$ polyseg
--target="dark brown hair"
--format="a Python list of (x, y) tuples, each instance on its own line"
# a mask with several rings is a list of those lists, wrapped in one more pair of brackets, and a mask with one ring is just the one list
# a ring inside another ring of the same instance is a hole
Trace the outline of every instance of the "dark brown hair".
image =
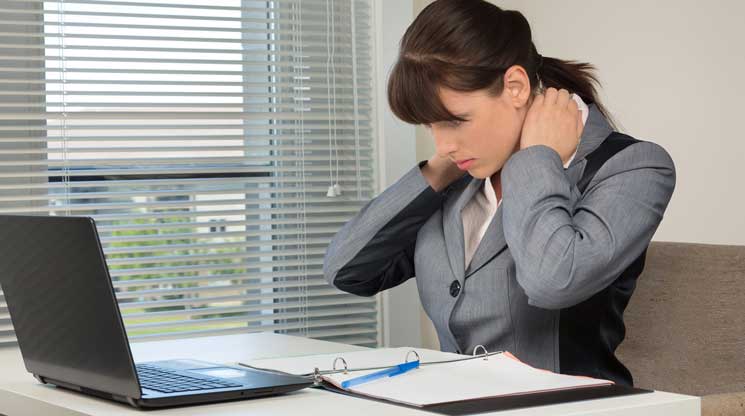
[(412, 124), (429, 124), (440, 121), (465, 121), (449, 111), (440, 100), (438, 90), (443, 87), (462, 92), (489, 89), (494, 96), (502, 93), (504, 72), (513, 65), (520, 65), (526, 70), (532, 87), (537, 90), (539, 76), (544, 87), (564, 88), (578, 95), (588, 104), (593, 103), (615, 128), (615, 124), (598, 99), (595, 85), (600, 85), (591, 64), (540, 56), (535, 48), (529, 23), (519, 11), (505, 10), (483, 0), (436, 0), (425, 8), (408, 28), (401, 41), (399, 57), (390, 75), (388, 85), (388, 100), (394, 114), (402, 120)]

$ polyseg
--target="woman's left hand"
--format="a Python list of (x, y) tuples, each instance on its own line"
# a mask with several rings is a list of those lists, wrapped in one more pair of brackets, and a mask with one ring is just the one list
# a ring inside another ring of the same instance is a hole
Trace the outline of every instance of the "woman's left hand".
[(555, 150), (560, 156), (563, 163), (567, 162), (575, 152), (579, 141), (583, 126), (581, 113), (576, 102), (571, 97), (568, 91), (564, 89), (558, 90), (554, 88), (549, 88), (542, 94), (536, 95), (529, 109), (523, 124), (520, 142), (520, 150), (531, 146), (540, 145), (545, 145)]

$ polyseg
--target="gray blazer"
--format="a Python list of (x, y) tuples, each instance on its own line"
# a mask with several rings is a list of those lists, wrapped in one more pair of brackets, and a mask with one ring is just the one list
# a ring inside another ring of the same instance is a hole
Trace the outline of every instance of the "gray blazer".
[[(587, 300), (611, 285), (628, 266), (643, 254), (659, 224), (674, 190), (675, 180), (674, 164), (665, 150), (652, 142), (638, 142), (622, 150), (603, 164), (582, 195), (576, 188), (590, 155), (613, 130), (595, 105), (591, 105), (576, 156), (566, 170), (558, 154), (547, 146), (533, 146), (513, 154), (502, 169), (503, 200), (466, 270), (464, 263), (464, 240), (461, 210), (474, 194), (482, 189), (483, 181), (466, 175), (443, 192), (436, 192), (430, 187), (417, 166), (371, 201), (339, 231), (328, 248), (324, 263), (324, 275), (330, 283), (347, 292), (368, 296), (397, 285), (415, 276), (423, 307), (436, 328), (442, 350), (470, 354), (479, 343), (490, 350), (508, 350), (533, 366), (561, 373), (560, 334), (563, 328), (560, 323), (561, 311)], [(620, 320), (620, 334), (613, 334), (612, 352), (623, 337), (622, 310), (608, 312), (609, 319)], [(628, 301), (634, 286), (625, 289)]]

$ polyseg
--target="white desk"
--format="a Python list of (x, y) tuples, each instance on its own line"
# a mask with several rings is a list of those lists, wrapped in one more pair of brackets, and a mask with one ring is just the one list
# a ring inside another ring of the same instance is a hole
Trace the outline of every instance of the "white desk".
[[(431, 413), (332, 393), (319, 389), (307, 389), (284, 395), (250, 400), (153, 411), (139, 411), (125, 405), (91, 397), (40, 384), (25, 370), (18, 348), (0, 350), (0, 413), (9, 416), (52, 415), (97, 415), (124, 416), (141, 415), (208, 415), (212, 416), (261, 415), (273, 416), (291, 414), (305, 415), (347, 416), (353, 411), (356, 416), (369, 415), (426, 415)], [(135, 361), (145, 361), (178, 358), (190, 358), (222, 363), (231, 363), (259, 358), (342, 352), (365, 349), (360, 347), (268, 333), (197, 338), (186, 340), (133, 343), (132, 348)], [(492, 413), (500, 416), (535, 415), (562, 415), (653, 416), (661, 415), (700, 416), (700, 398), (663, 392), (602, 399)]]

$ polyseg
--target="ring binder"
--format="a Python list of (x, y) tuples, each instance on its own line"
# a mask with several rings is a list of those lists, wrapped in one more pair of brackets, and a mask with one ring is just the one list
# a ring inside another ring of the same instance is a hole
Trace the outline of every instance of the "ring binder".
[(489, 354), (487, 350), (483, 345), (480, 344), (475, 347), (472, 355), (475, 357), (479, 348), (483, 349), (484, 353), (484, 360), (488, 362), (488, 358)]
[[(333, 365), (332, 367), (334, 371), (343, 371), (343, 374), (348, 374), (348, 366), (346, 360), (342, 357), (336, 357), (333, 363)], [(341, 360), (344, 366), (344, 369), (342, 370), (337, 370), (336, 365), (339, 360)]]
[[(291, 373), (293, 374), (312, 378), (317, 380), (320, 376), (327, 375), (337, 374), (341, 373), (346, 374), (352, 372), (376, 370), (391, 368), (394, 364), (383, 366), (355, 368), (350, 368), (344, 356), (336, 356), (330, 370), (320, 370), (314, 367), (314, 371), (306, 373)], [(415, 350), (409, 350), (405, 357), (405, 362), (410, 362), (410, 358), (412, 354), (416, 357), (416, 361), (420, 361), (420, 366), (428, 366), (472, 360), (483, 357), (485, 359), (491, 356), (504, 353), (502, 351), (488, 352), (482, 344), (475, 348), (473, 356), (465, 356), (461, 358), (445, 360), (425, 362), (421, 362), (419, 353)], [(280, 374), (289, 374), (275, 369), (239, 363), (240, 365), (260, 371), (274, 372)], [(476, 355), (476, 352), (479, 346), (485, 353)], [(340, 360), (342, 364), (343, 368), (336, 368)]]
[[(469, 356), (425, 349), (393, 348), (299, 357), (259, 360), (263, 365), (242, 365), (263, 371), (300, 375), (312, 378), (316, 387), (357, 397), (385, 402), (447, 415), (461, 415), (571, 401), (640, 393), (645, 391), (615, 385), (610, 381), (555, 373), (525, 364), (507, 351), (489, 352), (484, 345), (477, 345)], [(447, 382), (448, 379), (460, 381), (455, 384)]]

